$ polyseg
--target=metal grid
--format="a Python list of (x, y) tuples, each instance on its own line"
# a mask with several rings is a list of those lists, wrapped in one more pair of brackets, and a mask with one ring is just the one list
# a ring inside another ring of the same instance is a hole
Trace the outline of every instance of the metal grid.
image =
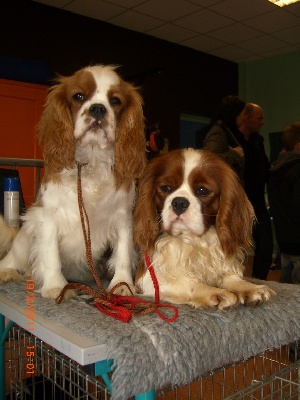
[(19, 327), (15, 326), (10, 330), (7, 347), (8, 356), (6, 357), (7, 363), (7, 382), (9, 389), (9, 394), (6, 399), (39, 400), (67, 400), (72, 399), (81, 400), (107, 400), (111, 397), (104, 383), (101, 378), (96, 378), (84, 371), (84, 368), (74, 361), (54, 349), (26, 331)]
[(300, 399), (300, 372), (299, 368), (300, 362), (298, 362), (290, 366), (285, 368), (277, 373), (273, 374), (269, 377), (260, 382), (254, 382), (251, 386), (247, 388), (242, 390), (234, 395), (229, 397), (228, 400), (241, 400), (256, 399), (273, 400), (277, 399), (298, 400)]
[(175, 388), (173, 387), (165, 388), (157, 392), (157, 399), (162, 400), (261, 400), (300, 400), (300, 366), (298, 342), (296, 342), (276, 349), (270, 349), (259, 355), (224, 366), (209, 373), (195, 381), (184, 386)]
[[(166, 387), (157, 391), (156, 396), (157, 400), (282, 400), (300, 400), (300, 366), (298, 341), (277, 349), (267, 350), (263, 353), (246, 360), (233, 363), (213, 371), (193, 382), (181, 387)], [(86, 368), (58, 352), (26, 331), (16, 326), (10, 330), (7, 347), (7, 380), (9, 391), (7, 399), (42, 400), (67, 400), (71, 399), (110, 400), (110, 395), (102, 379), (93, 377), (91, 371), (87, 372)], [(28, 356), (30, 349), (34, 349), (34, 356), (31, 360)]]

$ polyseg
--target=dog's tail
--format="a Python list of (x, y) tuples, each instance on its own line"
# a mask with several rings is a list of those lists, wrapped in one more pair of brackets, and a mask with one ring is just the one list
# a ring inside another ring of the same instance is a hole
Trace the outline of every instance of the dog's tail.
[(12, 245), (12, 243), (15, 237), (18, 232), (19, 231), (15, 229), (6, 224), (1, 214), (0, 215), (0, 259), (2, 259), (7, 253), (10, 249)]

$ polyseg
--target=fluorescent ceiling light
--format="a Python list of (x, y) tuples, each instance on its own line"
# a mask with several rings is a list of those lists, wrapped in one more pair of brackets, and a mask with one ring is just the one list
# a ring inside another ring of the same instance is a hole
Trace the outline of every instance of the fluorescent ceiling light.
[(300, 0), (268, 0), (271, 2), (280, 7), (283, 7), (296, 2), (300, 1)]

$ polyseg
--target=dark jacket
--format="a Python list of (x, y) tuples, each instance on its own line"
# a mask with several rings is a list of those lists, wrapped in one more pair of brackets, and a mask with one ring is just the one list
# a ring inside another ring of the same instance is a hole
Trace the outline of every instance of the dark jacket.
[(270, 211), (274, 221), (275, 231), (278, 244), (281, 252), (290, 255), (300, 255), (300, 153), (289, 151), (281, 154), (276, 162), (272, 164), (268, 187), (270, 207)]
[(236, 130), (235, 135), (237, 139), (244, 151), (245, 162), (244, 171), (244, 189), (257, 215), (262, 212), (266, 212), (266, 204), (265, 197), (266, 183), (268, 182), (270, 165), (269, 161), (265, 152), (264, 143), (264, 138), (260, 135), (256, 133), (251, 134), (249, 140), (246, 140), (241, 132), (237, 131)]
[(217, 121), (216, 123), (212, 125), (206, 134), (203, 143), (203, 148), (216, 154), (222, 157), (236, 172), (240, 179), (241, 183), (243, 183), (244, 167), (244, 160), (237, 151), (230, 149), (230, 147), (234, 148), (240, 145), (233, 134), (230, 129), (223, 125), (221, 121)]

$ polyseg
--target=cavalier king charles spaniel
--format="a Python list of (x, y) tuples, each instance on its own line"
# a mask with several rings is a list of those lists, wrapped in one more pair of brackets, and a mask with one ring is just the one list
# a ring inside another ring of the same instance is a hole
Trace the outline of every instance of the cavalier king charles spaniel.
[[(72, 76), (58, 78), (57, 83), (49, 92), (39, 127), (39, 139), (44, 152), (45, 172), (38, 197), (35, 203), (22, 218), (23, 224), (13, 241), (11, 249), (0, 263), (0, 282), (4, 282), (16, 280), (29, 273), (40, 286), (42, 297), (56, 298), (68, 281), (85, 282), (93, 279), (87, 264), (85, 243), (78, 203), (77, 180), (81, 180), (81, 191), (90, 229), (91, 248), (95, 267), (100, 269), (103, 257), (111, 253), (106, 265), (112, 276), (109, 289), (121, 282), (127, 283), (129, 287), (133, 288), (133, 269), (136, 265), (136, 257), (132, 235), (132, 213), (135, 196), (135, 179), (140, 177), (146, 163), (145, 150), (144, 121), (141, 98), (136, 89), (129, 83), (121, 79), (112, 66), (95, 65), (79, 70)], [(0, 228), (2, 238), (5, 233), (12, 238), (14, 236), (1, 219)], [(116, 293), (129, 295), (130, 291), (125, 284), (117, 289)], [(67, 291), (65, 297), (71, 297), (75, 295), (74, 291)], [(80, 179), (77, 165), (81, 164), (81, 174)]]
[[(217, 156), (205, 150), (179, 149), (151, 159), (139, 184), (139, 190), (134, 215), (134, 238), (143, 256), (149, 257), (159, 286), (160, 299), (177, 304), (187, 304), (196, 308), (205, 307), (221, 310), (229, 310), (239, 304), (254, 306), (267, 301), (276, 294), (266, 285), (250, 283), (242, 279), (244, 254), (251, 242), (251, 233), (255, 217), (253, 209), (233, 170)], [(135, 283), (138, 291), (142, 296), (155, 296), (153, 275), (142, 260), (138, 266)]]

